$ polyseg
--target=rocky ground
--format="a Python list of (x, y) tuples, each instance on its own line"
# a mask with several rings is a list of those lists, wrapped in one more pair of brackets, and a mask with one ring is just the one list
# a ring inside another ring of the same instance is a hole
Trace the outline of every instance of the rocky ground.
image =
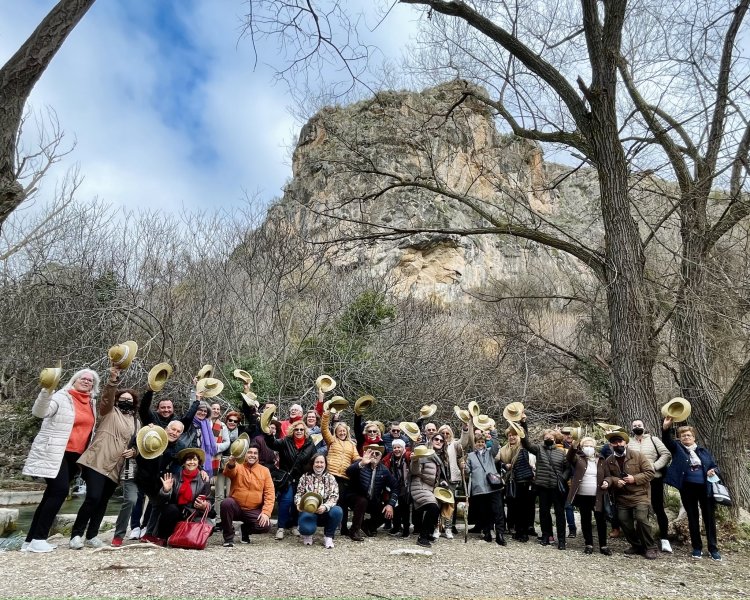
[[(675, 549), (674, 555), (662, 554), (655, 562), (621, 554), (627, 545), (621, 540), (611, 541), (615, 556), (584, 555), (581, 537), (569, 541), (566, 552), (529, 542), (525, 544), (510, 541), (506, 548), (471, 537), (465, 545), (462, 534), (453, 540), (439, 540), (428, 554), (405, 554), (398, 551), (421, 552), (413, 538), (392, 538), (383, 532), (360, 543), (338, 538), (334, 550), (324, 550), (319, 537), (313, 547), (303, 547), (299, 539), (288, 535), (283, 541), (275, 541), (271, 535), (253, 536), (251, 544), (222, 548), (220, 535), (214, 534), (206, 551), (177, 550), (130, 542), (120, 549), (68, 550), (66, 537), (57, 536), (60, 547), (51, 554), (36, 554), (8, 551), (1, 554), (3, 581), (0, 597), (25, 598), (165, 598), (316, 597), (379, 598), (405, 597), (474, 598), (566, 598), (737, 598), (750, 596), (750, 550), (723, 550), (724, 560), (719, 563), (704, 557), (701, 561), (692, 560), (683, 546)], [(111, 540), (111, 532), (101, 536)]]

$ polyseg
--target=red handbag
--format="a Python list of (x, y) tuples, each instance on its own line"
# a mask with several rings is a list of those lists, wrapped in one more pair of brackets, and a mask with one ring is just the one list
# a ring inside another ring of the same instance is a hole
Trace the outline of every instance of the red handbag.
[(207, 506), (200, 521), (193, 521), (197, 511), (193, 511), (187, 520), (178, 522), (173, 533), (168, 539), (168, 544), (170, 547), (187, 549), (196, 549), (200, 550), (205, 549), (208, 539), (213, 531), (213, 527), (210, 523), (206, 523), (208, 511)]

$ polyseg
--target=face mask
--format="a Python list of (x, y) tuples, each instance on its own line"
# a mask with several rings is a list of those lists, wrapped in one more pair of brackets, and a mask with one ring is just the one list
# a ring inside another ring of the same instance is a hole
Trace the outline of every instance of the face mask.
[(554, 444), (554, 440), (552, 439), (545, 439), (544, 441), (544, 445), (547, 447), (552, 447)]
[(644, 432), (644, 430), (645, 429), (636, 427), (637, 428), (633, 428), (632, 431), (634, 435), (642, 435)]
[(613, 449), (614, 454), (618, 456), (621, 456), (625, 454), (625, 447), (623, 446), (615, 446)]
[(134, 410), (134, 404), (130, 402), (120, 401), (118, 401), (117, 404), (118, 409), (123, 412), (133, 412)]
[(587, 447), (583, 447), (583, 452), (587, 457), (591, 457), (594, 455), (595, 451), (596, 450), (592, 447), (588, 446)]

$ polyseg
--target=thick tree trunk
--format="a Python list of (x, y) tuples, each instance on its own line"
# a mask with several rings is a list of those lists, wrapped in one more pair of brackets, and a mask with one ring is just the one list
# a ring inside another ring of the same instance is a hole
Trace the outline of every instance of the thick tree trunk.
[(16, 179), (15, 158), (17, 135), (26, 102), (34, 86), (72, 30), (96, 0), (60, 0), (19, 49), (0, 70), (0, 228), (9, 215), (24, 199), (23, 189)]

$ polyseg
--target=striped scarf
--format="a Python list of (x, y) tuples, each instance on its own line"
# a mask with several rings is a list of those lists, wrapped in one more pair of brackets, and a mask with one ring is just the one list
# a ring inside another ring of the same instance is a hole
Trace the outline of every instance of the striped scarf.
[[(212, 430), (215, 440), (217, 446), (223, 442), (223, 435), (222, 437), (223, 427), (221, 421), (217, 420), (212, 423)], [(212, 469), (214, 473), (219, 473), (220, 469), (221, 459), (221, 455), (222, 454), (218, 453), (212, 457)]]

